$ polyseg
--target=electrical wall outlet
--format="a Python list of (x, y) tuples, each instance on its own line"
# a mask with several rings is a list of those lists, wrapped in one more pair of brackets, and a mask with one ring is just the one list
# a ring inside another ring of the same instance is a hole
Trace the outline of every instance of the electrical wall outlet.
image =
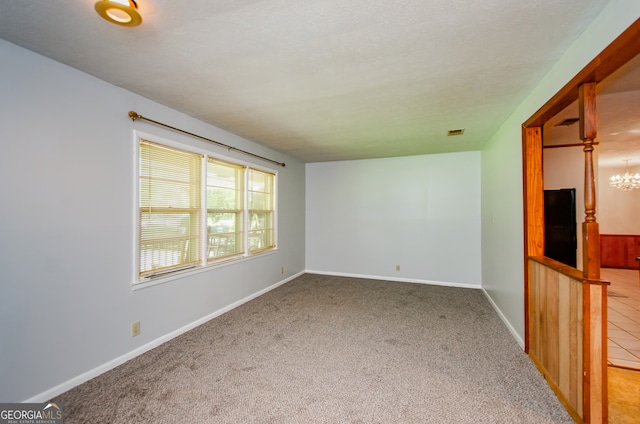
[(131, 324), (131, 336), (134, 337), (139, 335), (140, 333), (140, 321), (138, 321)]
[(400, 271), (400, 265), (396, 265), (396, 271)]

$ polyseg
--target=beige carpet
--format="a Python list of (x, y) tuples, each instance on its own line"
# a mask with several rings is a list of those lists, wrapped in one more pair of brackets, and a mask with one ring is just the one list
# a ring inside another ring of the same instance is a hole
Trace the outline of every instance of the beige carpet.
[(56, 398), (64, 404), (65, 423), (458, 423), (569, 423), (573, 422), (535, 367), (513, 338), (479, 290), (314, 275), (306, 274)]

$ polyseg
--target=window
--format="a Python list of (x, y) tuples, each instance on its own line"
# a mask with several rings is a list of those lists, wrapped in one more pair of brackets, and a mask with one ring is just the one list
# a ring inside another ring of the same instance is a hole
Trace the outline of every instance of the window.
[(201, 155), (168, 148), (142, 140), (140, 147), (140, 274), (142, 275), (174, 268), (183, 268), (196, 263), (200, 260), (200, 236), (201, 210), (200, 203)]
[(275, 248), (275, 174), (212, 156), (172, 147), (141, 139), (139, 149), (139, 281), (145, 281), (177, 271), (210, 265), (256, 254)]
[(273, 174), (252, 169), (249, 172), (248, 204), (249, 216), (249, 251), (254, 252), (273, 247), (273, 211), (274, 207), (273, 202), (273, 189), (275, 176)]
[(244, 253), (243, 231), (244, 225), (244, 196), (244, 181), (245, 167), (209, 158), (207, 169), (207, 216), (208, 244), (207, 259), (210, 260)]

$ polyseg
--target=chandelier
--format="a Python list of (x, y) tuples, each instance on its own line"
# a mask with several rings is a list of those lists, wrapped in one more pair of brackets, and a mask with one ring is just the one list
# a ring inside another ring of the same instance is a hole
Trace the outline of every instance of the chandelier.
[(610, 182), (611, 187), (620, 189), (624, 191), (629, 191), (640, 188), (640, 174), (631, 175), (628, 170), (628, 161), (630, 160), (625, 160), (625, 171), (623, 175), (618, 174), (611, 177)]

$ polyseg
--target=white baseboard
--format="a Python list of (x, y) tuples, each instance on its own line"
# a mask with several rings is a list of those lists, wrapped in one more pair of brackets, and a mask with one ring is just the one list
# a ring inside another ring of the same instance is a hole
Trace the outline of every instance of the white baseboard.
[(483, 287), (482, 290), (488, 300), (501, 319), (507, 327), (522, 349), (524, 350), (524, 342), (520, 335), (519, 335), (515, 329), (507, 319), (506, 317), (498, 307), (486, 290)]
[(423, 284), (444, 286), (477, 289), (481, 289), (481, 286), (477, 285), (469, 284), (446, 282), (427, 280), (383, 276), (379, 276), (356, 274), (310, 270), (306, 270), (305, 272), (311, 274), (315, 274), (337, 276), (345, 277), (369, 279), (401, 282)]
[(23, 401), (25, 403), (38, 403), (45, 402), (87, 381), (100, 375), (164, 343), (225, 313), (274, 289), (296, 278), (305, 273), (305, 271), (301, 271), (264, 289), (250, 295), (180, 328), (156, 339), (123, 355), (54, 387), (39, 394)]

